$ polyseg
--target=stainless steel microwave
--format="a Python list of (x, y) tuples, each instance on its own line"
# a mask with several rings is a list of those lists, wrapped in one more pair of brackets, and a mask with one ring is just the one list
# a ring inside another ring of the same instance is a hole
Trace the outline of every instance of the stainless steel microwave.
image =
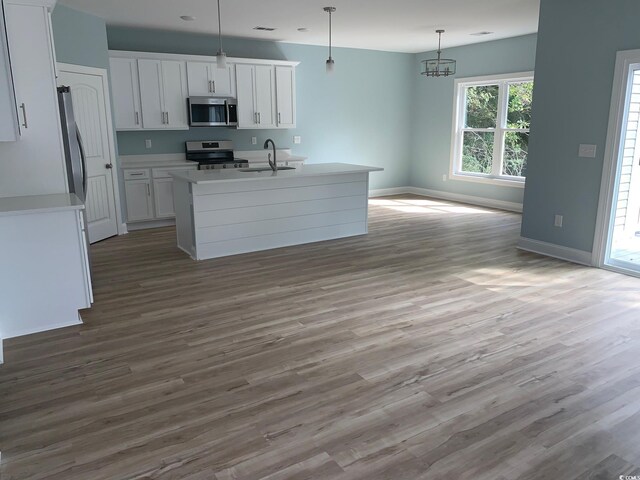
[(235, 99), (224, 97), (189, 97), (188, 101), (189, 117), (190, 126), (197, 127), (237, 126), (237, 103)]

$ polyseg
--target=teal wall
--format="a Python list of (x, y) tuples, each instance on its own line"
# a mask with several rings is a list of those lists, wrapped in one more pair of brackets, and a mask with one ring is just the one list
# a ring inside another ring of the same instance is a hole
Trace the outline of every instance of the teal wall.
[[(525, 190), (522, 236), (585, 251), (592, 251), (610, 107), (616, 51), (640, 48), (640, 3), (636, 0), (542, 0), (537, 54), (532, 127), (527, 185)], [(579, 143), (597, 144), (598, 152), (596, 159), (578, 158)], [(564, 228), (553, 228), (554, 214), (564, 214)]]
[(108, 68), (108, 53), (105, 21), (98, 17), (80, 12), (62, 5), (57, 5), (53, 11), (52, 16), (53, 33), (57, 60), (60, 62), (99, 68)]
[[(308, 157), (310, 163), (339, 162), (356, 163), (384, 167), (385, 171), (371, 175), (371, 188), (387, 188), (407, 185), (409, 180), (411, 116), (412, 97), (410, 88), (414, 74), (413, 55), (366, 50), (335, 48), (333, 54), (336, 64), (335, 72), (328, 76), (325, 71), (326, 48), (322, 47), (229, 38), (223, 41), (228, 56), (301, 61), (296, 70), (297, 106), (297, 128), (289, 130), (240, 130), (224, 128), (195, 128), (187, 131), (137, 132), (121, 132), (117, 134), (120, 155), (183, 152), (185, 140), (216, 139), (231, 139), (238, 150), (256, 150), (268, 138), (273, 138), (279, 148), (292, 148), (294, 153)], [(214, 55), (217, 48), (217, 38), (212, 36), (174, 32), (120, 28), (107, 28), (109, 49), (208, 55)], [(300, 145), (293, 145), (294, 134), (303, 137)], [(145, 139), (151, 139), (153, 148), (145, 149)], [(251, 145), (251, 136), (257, 136), (258, 145)]]
[[(522, 203), (523, 188), (497, 186), (449, 179), (445, 182), (442, 177), (449, 174), (451, 157), (451, 133), (454, 105), (454, 77), (442, 78), (427, 78), (419, 74), (422, 60), (435, 57), (436, 52), (427, 52), (415, 55), (411, 79), (413, 84), (412, 158), (410, 172), (411, 186), (518, 203)], [(457, 72), (455, 78), (533, 71), (535, 63), (536, 41), (536, 34), (460, 47), (444, 49), (445, 57), (454, 58), (457, 62)]]

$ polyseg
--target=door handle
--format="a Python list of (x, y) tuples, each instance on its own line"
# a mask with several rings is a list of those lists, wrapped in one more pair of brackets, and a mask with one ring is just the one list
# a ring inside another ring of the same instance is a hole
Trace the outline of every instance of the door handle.
[(28, 128), (27, 116), (26, 111), (26, 107), (25, 103), (21, 103), (20, 108), (22, 110), (23, 114), (23, 122), (22, 126), (25, 128)]
[(111, 163), (109, 163), (105, 165), (105, 168), (108, 169), (112, 169), (113, 167)]

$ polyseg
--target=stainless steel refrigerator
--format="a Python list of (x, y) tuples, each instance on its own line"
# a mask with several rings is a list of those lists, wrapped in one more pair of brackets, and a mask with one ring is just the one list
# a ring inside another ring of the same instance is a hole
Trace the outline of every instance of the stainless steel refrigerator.
[[(66, 164), (67, 180), (70, 193), (75, 193), (83, 203), (86, 202), (87, 186), (87, 177), (86, 158), (79, 129), (75, 121), (71, 92), (70, 86), (61, 86), (57, 88), (60, 113)], [(82, 213), (87, 247), (90, 243), (87, 220), (86, 209), (82, 209)], [(87, 248), (89, 264), (91, 269), (91, 256), (89, 248)]]
[(62, 86), (57, 89), (63, 137), (63, 141), (66, 160), (66, 167), (68, 184), (70, 193), (75, 193), (84, 203), (86, 199), (87, 178), (86, 161), (81, 136), (74, 116), (71, 92), (70, 86)]

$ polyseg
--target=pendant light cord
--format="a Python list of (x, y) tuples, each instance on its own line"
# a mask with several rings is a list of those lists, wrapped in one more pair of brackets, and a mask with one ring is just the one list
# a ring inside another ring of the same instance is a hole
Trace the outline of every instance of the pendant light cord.
[(333, 11), (329, 10), (329, 58), (331, 58), (332, 50), (332, 12)]
[(221, 23), (220, 4), (220, 0), (217, 0), (218, 17), (219, 31), (219, 51), (221, 52), (223, 51), (222, 44), (221, 27)]

